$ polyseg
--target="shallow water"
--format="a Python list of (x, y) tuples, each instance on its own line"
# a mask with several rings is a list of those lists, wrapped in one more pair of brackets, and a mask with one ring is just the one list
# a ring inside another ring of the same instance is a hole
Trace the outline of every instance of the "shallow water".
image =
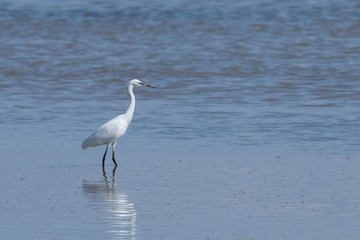
[[(359, 15), (360, 5), (355, 1), (304, 1), (300, 3), (264, 0), (235, 2), (198, 1), (194, 3), (181, 0), (164, 2), (72, 1), (0, 1), (0, 82), (1, 178), (2, 182), (0, 236), (5, 239), (305, 239), (356, 239), (359, 235), (359, 158), (357, 149), (359, 140), (359, 49), (360, 32)], [(128, 103), (125, 83), (134, 77), (158, 86), (154, 89), (135, 88), (137, 103), (132, 125), (117, 146), (118, 167), (115, 172), (109, 157), (105, 173), (101, 168), (102, 147), (82, 151), (80, 146), (83, 139), (104, 122), (125, 110)]]

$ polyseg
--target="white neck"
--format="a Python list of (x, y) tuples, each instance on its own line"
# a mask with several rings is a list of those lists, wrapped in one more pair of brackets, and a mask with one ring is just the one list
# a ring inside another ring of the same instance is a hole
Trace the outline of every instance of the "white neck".
[(128, 87), (128, 93), (130, 97), (130, 101), (129, 106), (125, 114), (126, 117), (129, 122), (131, 122), (133, 115), (135, 107), (135, 97), (133, 91), (133, 87), (135, 87), (131, 84), (129, 84)]

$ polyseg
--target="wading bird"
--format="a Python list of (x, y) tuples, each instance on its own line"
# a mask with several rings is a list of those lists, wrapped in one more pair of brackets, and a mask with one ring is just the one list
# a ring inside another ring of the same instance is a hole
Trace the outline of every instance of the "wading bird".
[(106, 145), (106, 149), (102, 161), (102, 165), (104, 169), (104, 167), (107, 151), (110, 145), (112, 146), (112, 159), (116, 168), (117, 164), (115, 158), (115, 147), (118, 139), (125, 134), (126, 131), (131, 122), (133, 115), (135, 107), (135, 97), (133, 91), (133, 86), (146, 86), (154, 88), (154, 86), (144, 83), (137, 79), (134, 79), (128, 82), (128, 93), (130, 97), (130, 103), (128, 108), (126, 112), (110, 120), (98, 128), (94, 133), (84, 140), (82, 144), (82, 148), (85, 149), (89, 147), (93, 147), (101, 145)]

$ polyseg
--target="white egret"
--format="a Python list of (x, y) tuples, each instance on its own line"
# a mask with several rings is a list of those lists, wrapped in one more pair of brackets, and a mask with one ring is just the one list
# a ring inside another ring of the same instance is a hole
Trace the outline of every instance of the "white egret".
[(131, 122), (133, 115), (135, 107), (135, 97), (133, 91), (133, 86), (146, 86), (154, 88), (154, 86), (144, 83), (137, 79), (134, 79), (128, 82), (128, 93), (130, 97), (130, 101), (129, 106), (126, 112), (110, 120), (98, 128), (94, 133), (84, 140), (82, 144), (82, 148), (85, 149), (89, 147), (93, 147), (101, 145), (106, 145), (106, 149), (102, 161), (102, 166), (104, 167), (105, 160), (108, 148), (111, 144), (112, 148), (112, 159), (116, 167), (117, 165), (115, 158), (115, 147), (118, 139), (125, 134), (126, 131)]

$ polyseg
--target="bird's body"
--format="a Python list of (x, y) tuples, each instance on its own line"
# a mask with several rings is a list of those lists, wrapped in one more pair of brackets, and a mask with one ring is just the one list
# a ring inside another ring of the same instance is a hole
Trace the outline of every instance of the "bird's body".
[(126, 112), (110, 120), (104, 124), (99, 127), (94, 133), (84, 140), (82, 144), (82, 148), (85, 149), (89, 147), (93, 147), (101, 145), (106, 145), (106, 149), (103, 158), (103, 168), (104, 165), (106, 154), (109, 147), (112, 146), (112, 154), (113, 152), (112, 158), (115, 165), (117, 165), (115, 158), (115, 148), (117, 140), (126, 133), (126, 131), (131, 122), (133, 115), (135, 107), (135, 97), (133, 91), (133, 86), (144, 86), (155, 87), (150, 85), (142, 83), (142, 82), (136, 79), (132, 79), (128, 84), (128, 91), (130, 98), (130, 103), (128, 108)]
[(82, 144), (82, 148), (85, 149), (89, 147), (93, 147), (101, 145), (103, 145), (115, 142), (122, 136), (124, 135), (130, 123), (124, 119), (124, 115), (120, 115), (116, 117), (107, 122), (101, 126), (90, 136), (86, 139), (84, 141)]

